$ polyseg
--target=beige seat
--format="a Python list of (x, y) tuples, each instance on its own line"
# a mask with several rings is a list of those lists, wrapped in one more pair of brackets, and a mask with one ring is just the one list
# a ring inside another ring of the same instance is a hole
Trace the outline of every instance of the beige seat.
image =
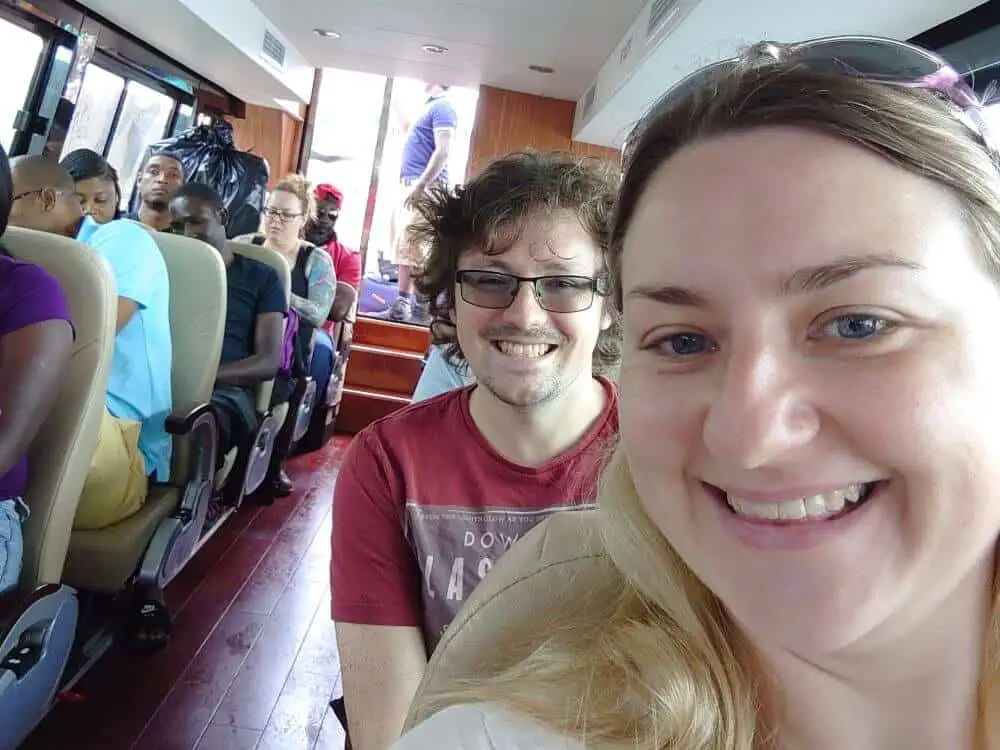
[[(555, 514), (530, 532), (505, 555), (475, 589), (443, 636), (432, 656), (412, 704), (405, 726), (408, 731), (430, 716), (435, 708), (424, 699), (428, 691), (464, 678), (482, 677), (497, 673), (527, 656), (531, 648), (538, 645), (525, 634), (573, 626), (574, 613), (598, 600), (607, 601), (609, 597), (593, 597), (595, 593), (614, 585), (618, 577), (611, 575), (612, 564), (601, 543), (595, 523), (596, 510), (583, 510)], [(540, 617), (548, 618), (548, 622), (539, 622)]]
[(12, 255), (40, 265), (58, 280), (68, 301), (75, 332), (72, 354), (57, 401), (33, 443), (30, 453), (31, 478), (25, 499), (32, 512), (24, 527), (25, 548), (19, 595), (4, 599), (0, 608), (0, 662), (27, 649), (38, 657), (36, 664), (18, 679), (0, 663), (0, 748), (16, 747), (49, 709), (64, 670), (75, 635), (78, 609), (76, 594), (69, 586), (56, 585), (61, 579), (76, 508), (92, 456), (103, 411), (115, 332), (116, 298), (113, 278), (102, 259), (70, 239), (9, 227), (2, 241)]
[[(288, 413), (288, 404), (282, 404), (272, 409), (270, 405), (274, 379), (260, 383), (256, 389), (256, 408), (261, 420), (250, 454), (240, 463), (239, 470), (243, 472), (243, 481), (237, 497), (233, 496), (236, 503), (259, 488), (265, 479), (277, 435)], [(260, 246), (231, 241), (227, 245), (231, 251), (267, 265), (276, 271), (285, 295), (286, 304), (291, 298), (291, 275), (287, 263), (276, 251)], [(216, 476), (216, 488), (220, 487), (236, 464), (237, 449), (233, 448), (227, 457), (226, 464)]]
[(174, 436), (170, 482), (151, 485), (146, 503), (138, 513), (106, 529), (73, 531), (65, 576), (66, 583), (87, 589), (115, 593), (138, 571), (138, 583), (162, 588), (184, 566), (197, 549), (211, 496), (217, 441), (217, 427), (209, 401), (218, 368), (224, 331), (226, 290), (225, 269), (220, 256), (212, 248), (199, 241), (172, 234), (151, 232), (163, 255), (170, 282), (170, 315), (173, 362), (172, 379), (173, 413), (167, 420), (167, 431)]

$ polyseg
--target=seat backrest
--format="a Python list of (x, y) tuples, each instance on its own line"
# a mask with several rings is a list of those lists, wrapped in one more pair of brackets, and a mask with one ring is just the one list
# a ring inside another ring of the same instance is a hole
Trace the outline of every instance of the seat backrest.
[(619, 579), (601, 542), (596, 524), (596, 510), (590, 509), (557, 513), (538, 526), (512, 547), (474, 590), (437, 645), (410, 708), (405, 729), (411, 729), (429, 717), (433, 709), (423, 700), (426, 694), (459, 680), (484, 677), (495, 674), (525, 658), (539, 642), (530, 636), (572, 626), (575, 612), (595, 606), (594, 601), (607, 601), (613, 597), (595, 596), (619, 585)]
[[(151, 231), (164, 259), (169, 279), (170, 293), (169, 307), (172, 345), (172, 387), (173, 413), (181, 415), (210, 400), (219, 366), (225, 326), (227, 290), (225, 267), (220, 254), (206, 243), (179, 235)], [(174, 440), (171, 476), (186, 476), (191, 459), (184, 441)]]
[[(286, 261), (278, 252), (262, 246), (230, 240), (226, 243), (231, 251), (267, 265), (275, 270), (284, 291), (286, 304), (291, 300), (291, 271)], [(273, 379), (261, 384), (257, 389), (257, 407), (259, 412), (265, 412), (269, 409), (273, 385)]]
[(41, 426), (29, 452), (30, 480), (25, 499), (32, 512), (24, 528), (25, 544), (21, 588), (30, 589), (39, 583), (57, 583), (61, 577), (77, 506), (93, 453), (105, 404), (107, 384), (114, 344), (117, 305), (114, 279), (104, 260), (86, 247), (72, 240), (54, 235), (10, 227), (3, 237), (3, 245), (13, 256), (39, 265), (59, 282), (68, 302), (74, 329), (74, 344), (59, 395), (49, 416)]

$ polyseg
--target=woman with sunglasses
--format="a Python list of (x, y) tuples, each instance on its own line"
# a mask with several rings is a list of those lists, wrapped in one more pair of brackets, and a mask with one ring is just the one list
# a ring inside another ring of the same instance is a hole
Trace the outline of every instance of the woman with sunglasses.
[[(668, 748), (672, 750), (979, 750), (1000, 747), (1000, 599), (996, 575), (1000, 512), (1000, 168), (974, 94), (945, 62), (921, 49), (888, 40), (854, 37), (755, 47), (746, 56), (699, 71), (666, 95), (630, 139), (609, 256), (624, 317), (620, 443), (606, 471), (590, 547), (607, 561), (607, 587), (580, 586), (579, 605), (548, 612), (541, 600), (511, 657), (484, 646), (492, 668), (465, 680), (441, 683), (424, 693), (413, 711), (432, 717), (400, 741), (398, 748)], [(546, 523), (552, 533), (567, 518)]]

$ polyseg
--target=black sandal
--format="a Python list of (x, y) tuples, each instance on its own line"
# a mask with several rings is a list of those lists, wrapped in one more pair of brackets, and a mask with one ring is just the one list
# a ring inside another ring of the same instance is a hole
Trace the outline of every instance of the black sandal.
[(123, 635), (125, 646), (128, 650), (143, 653), (151, 653), (161, 650), (168, 644), (171, 634), (171, 615), (163, 603), (151, 598), (137, 599), (125, 624)]

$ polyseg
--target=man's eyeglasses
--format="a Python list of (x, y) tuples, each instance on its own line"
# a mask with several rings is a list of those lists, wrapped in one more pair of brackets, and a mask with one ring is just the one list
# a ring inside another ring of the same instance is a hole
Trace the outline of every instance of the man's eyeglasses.
[(460, 287), (461, 298), (466, 302), (478, 307), (490, 309), (505, 309), (513, 303), (522, 284), (527, 283), (532, 285), (535, 299), (541, 308), (549, 312), (562, 313), (578, 312), (591, 308), (595, 295), (607, 296), (611, 290), (606, 276), (595, 277), (570, 275), (556, 275), (533, 277), (522, 277), (500, 272), (473, 270), (461, 270), (456, 273), (456, 281)]
[(277, 209), (265, 208), (264, 211), (265, 216), (269, 218), (277, 219), (283, 222), (288, 222), (303, 215), (301, 214)]

